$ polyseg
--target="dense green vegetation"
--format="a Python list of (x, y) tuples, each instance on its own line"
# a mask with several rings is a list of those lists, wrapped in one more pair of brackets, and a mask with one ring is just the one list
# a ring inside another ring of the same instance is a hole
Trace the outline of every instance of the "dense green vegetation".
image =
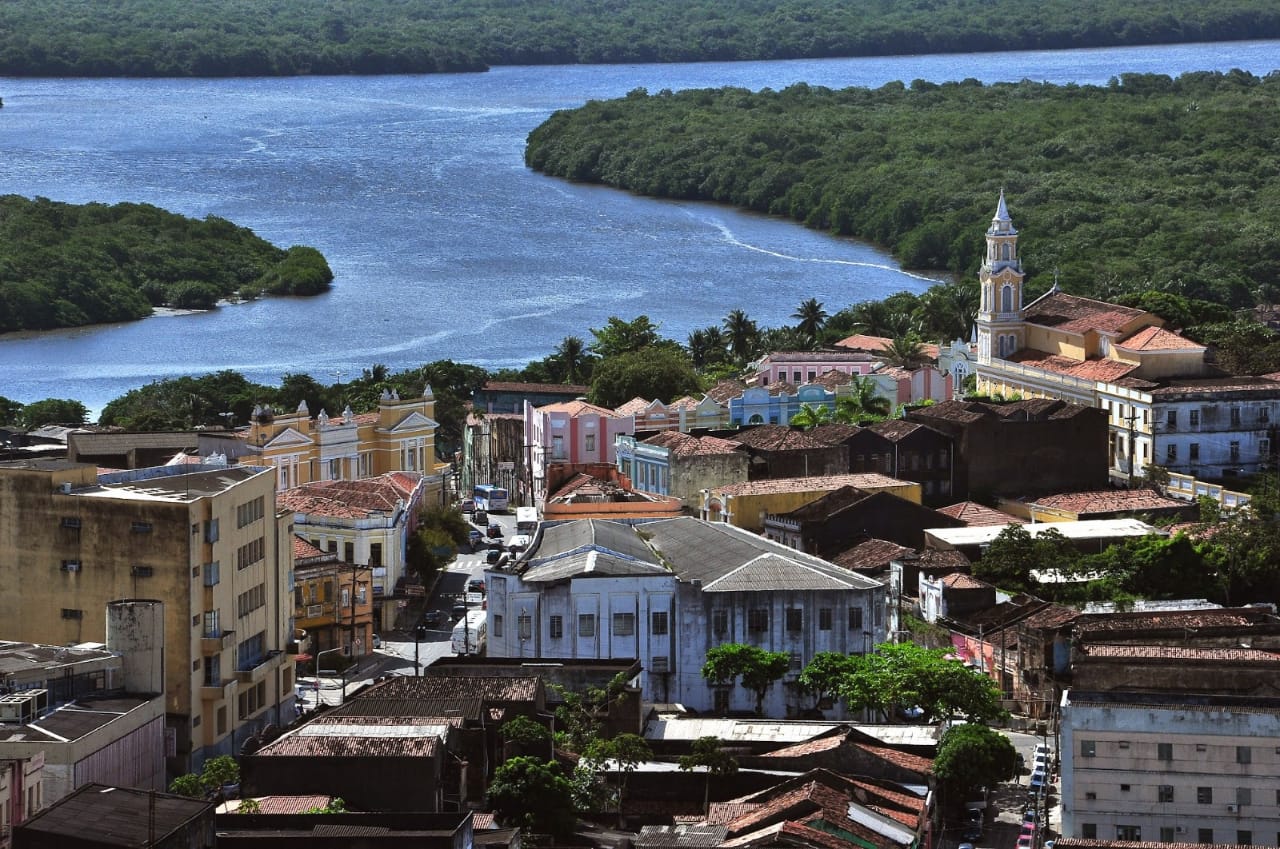
[(1167, 0), (1159, 4), (1116, 0), (1007, 0), (999, 4), (971, 0), (807, 0), (564, 0), (554, 3), (525, 0), (366, 0), (357, 6), (333, 1), (252, 3), (241, 0), (116, 0), (110, 3), (85, 3), (78, 0), (32, 0), (0, 4), (0, 75), (45, 76), (218, 76), (409, 73), (482, 70), (488, 65), (652, 62), (775, 59), (1085, 47), (1264, 38), (1280, 36), (1280, 9), (1265, 0)]
[(149, 205), (128, 203), (76, 205), (10, 195), (0, 197), (0, 331), (37, 330), (137, 319), (149, 315), (156, 306), (209, 309), (226, 296), (250, 298), (263, 294), (311, 295), (328, 290), (333, 276), (324, 258), (313, 248), (297, 246), (285, 251), (254, 235), (252, 231), (212, 215), (197, 221)]
[(1067, 291), (1107, 298), (1153, 289), (1239, 308), (1276, 299), (1280, 261), (1280, 73), (1263, 78), (1234, 71), (1180, 76), (1125, 75), (1106, 86), (917, 82), (837, 91), (798, 84), (782, 91), (734, 89), (644, 92), (557, 113), (530, 134), (525, 161), (537, 170), (575, 180), (598, 182), (656, 196), (730, 203), (889, 246), (905, 266), (975, 272), (998, 191), (1005, 186), (1015, 224), (1025, 235), (1022, 246), (1031, 295), (1047, 289), (1056, 271)]

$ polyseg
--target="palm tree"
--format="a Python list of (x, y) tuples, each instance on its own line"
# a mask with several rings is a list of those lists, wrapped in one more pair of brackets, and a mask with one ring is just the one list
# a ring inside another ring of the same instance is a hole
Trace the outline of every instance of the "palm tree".
[(805, 403), (800, 406), (796, 414), (790, 418), (789, 425), (811, 429), (817, 425), (831, 423), (834, 419), (831, 408), (824, 405), (816, 405)]
[(851, 394), (837, 399), (834, 419), (839, 422), (854, 423), (870, 419), (886, 419), (892, 410), (892, 402), (887, 398), (877, 393), (877, 387), (874, 381), (859, 375), (852, 375), (850, 386)]
[(702, 329), (705, 335), (707, 350), (707, 359), (708, 365), (715, 365), (724, 361), (728, 356), (725, 336), (721, 327), (717, 325), (712, 325)]
[(895, 337), (881, 352), (882, 357), (886, 363), (908, 369), (915, 368), (929, 363), (932, 359), (925, 351), (923, 343), (913, 334), (903, 337)]
[(559, 362), (565, 373), (565, 382), (571, 384), (577, 384), (585, 361), (586, 351), (584, 340), (579, 337), (571, 335), (563, 338), (552, 354), (553, 358)]
[(707, 364), (708, 348), (705, 330), (697, 329), (689, 333), (687, 346), (693, 366), (696, 371), (702, 371)]
[(807, 337), (812, 343), (816, 343), (819, 334), (823, 327), (828, 316), (821, 303), (814, 298), (810, 298), (799, 305), (796, 311), (791, 317), (798, 321), (797, 329)]
[(726, 334), (730, 351), (736, 360), (743, 363), (747, 362), (755, 352), (759, 331), (755, 322), (748, 317), (743, 309), (734, 309), (725, 318), (723, 324)]
[(882, 301), (866, 301), (855, 305), (852, 309), (853, 321), (859, 332), (868, 335), (882, 337), (891, 337), (904, 332), (909, 325), (909, 316), (895, 313), (891, 307)]

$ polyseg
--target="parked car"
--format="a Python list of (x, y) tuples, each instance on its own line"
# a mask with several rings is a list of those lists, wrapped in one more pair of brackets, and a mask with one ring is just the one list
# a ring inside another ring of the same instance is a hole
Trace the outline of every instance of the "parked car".
[(471, 521), (478, 526), (482, 526), (488, 524), (488, 516), (486, 511), (482, 510), (475, 510)]
[(471, 529), (468, 534), (469, 542), (473, 549), (482, 543), (484, 539), (482, 532), (476, 529)]
[(443, 616), (442, 611), (435, 609), (426, 612), (423, 617), (423, 624), (429, 627), (437, 626), (441, 623)]
[(467, 498), (461, 501), (460, 510), (463, 513), (473, 513), (475, 509), (475, 499)]
[(480, 579), (473, 579), (468, 582), (467, 588), (468, 592), (473, 592), (486, 593), (486, 586), (484, 580)]
[(502, 556), (502, 549), (498, 547), (496, 548), (490, 548), (486, 555), (486, 563), (491, 565), (496, 564), (499, 562)]
[(465, 603), (456, 603), (451, 608), (451, 615), (454, 620), (458, 620), (463, 618), (467, 615), (468, 608)]
[(487, 536), (490, 538), (494, 538), (501, 539), (503, 536), (503, 529), (498, 523), (490, 523), (487, 528)]

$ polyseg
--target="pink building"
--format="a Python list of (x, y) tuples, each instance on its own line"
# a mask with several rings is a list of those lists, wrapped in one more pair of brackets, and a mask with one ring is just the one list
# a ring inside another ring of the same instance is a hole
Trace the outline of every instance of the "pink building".
[(547, 468), (553, 464), (576, 465), (606, 464), (616, 465), (614, 442), (616, 435), (635, 435), (635, 418), (580, 400), (576, 400), (535, 407), (527, 401), (524, 408), (525, 442), (535, 505), (542, 508), (547, 496)]
[(812, 383), (829, 371), (837, 371), (847, 374), (868, 375), (882, 360), (870, 353), (855, 351), (800, 351), (796, 352), (775, 352), (767, 355), (755, 364), (750, 382), (756, 385), (765, 386), (780, 382), (786, 382), (796, 386)]

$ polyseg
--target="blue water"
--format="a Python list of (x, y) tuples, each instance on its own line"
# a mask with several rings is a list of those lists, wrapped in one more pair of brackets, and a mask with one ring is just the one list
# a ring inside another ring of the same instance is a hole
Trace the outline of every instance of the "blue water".
[(543, 177), (522, 165), (525, 136), (554, 110), (644, 87), (652, 91), (728, 85), (781, 88), (798, 81), (831, 87), (868, 86), (911, 79), (1103, 83), (1118, 73), (1245, 69), (1263, 75), (1280, 64), (1280, 41), (1117, 49), (776, 62), (614, 66), (507, 67), (476, 75), (210, 80), (125, 80), (0, 79), (0, 191), (72, 202), (143, 201), (191, 216), (221, 215), (280, 245), (313, 244), (325, 254), (337, 275), (332, 293), (312, 299), (269, 299), (186, 316), (160, 316), (123, 325), (0, 337), (0, 395), (26, 402), (47, 397), (76, 397), (95, 411), (112, 398), (156, 378), (231, 368), (268, 383), (291, 371), (306, 371), (329, 383), (379, 361), (398, 369), (445, 357), (497, 368), (545, 356), (565, 334), (584, 335), (611, 316), (648, 315), (676, 340), (740, 307), (765, 326), (786, 324), (799, 302), (814, 296), (830, 311), (901, 290), (922, 291), (932, 281), (900, 270), (887, 254), (863, 244), (715, 205), (659, 201)]

